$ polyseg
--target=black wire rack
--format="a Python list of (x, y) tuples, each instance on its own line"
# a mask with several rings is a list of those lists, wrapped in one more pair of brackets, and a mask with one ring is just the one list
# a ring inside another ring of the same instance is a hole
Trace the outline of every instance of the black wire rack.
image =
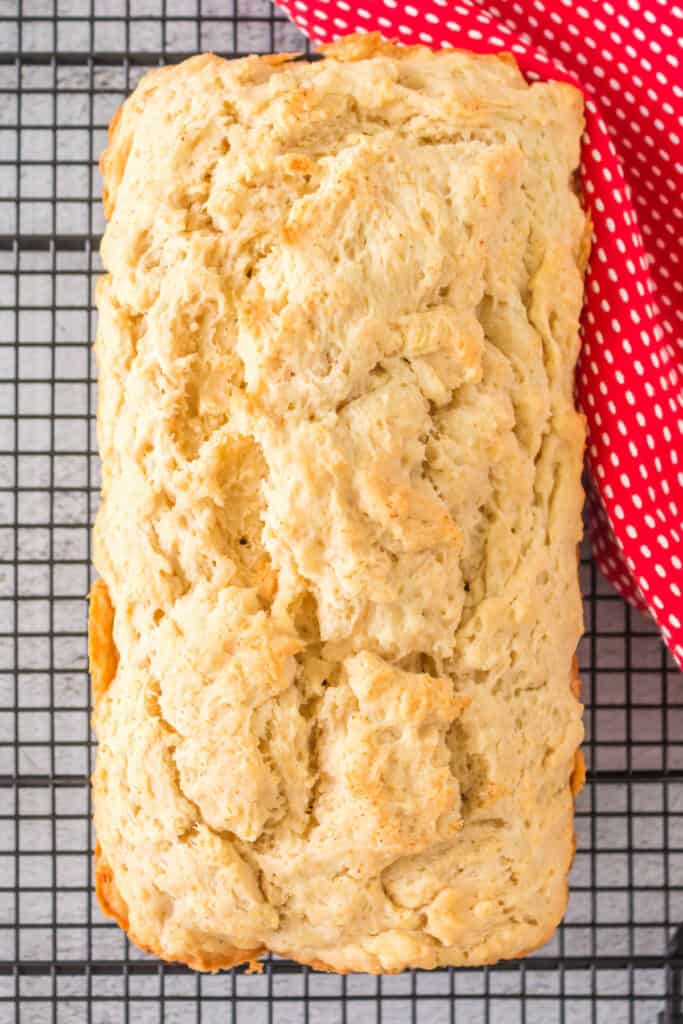
[(329, 976), (278, 959), (266, 960), (261, 976), (239, 970), (204, 977), (139, 953), (116, 927), (102, 918), (93, 896), (89, 778), (93, 762), (86, 652), (86, 595), (90, 579), (90, 526), (98, 499), (99, 471), (94, 437), (95, 379), (90, 345), (94, 334), (93, 286), (100, 269), (97, 244), (103, 226), (97, 163), (110, 117), (147, 68), (207, 49), (227, 55), (307, 48), (298, 31), (266, 0), (0, 0), (0, 1022), (178, 1022), (318, 1022), (454, 1024), (683, 1023), (683, 683), (650, 622), (626, 606), (599, 577), (586, 551), (581, 563), (587, 633), (579, 652), (586, 710), (588, 780), (577, 807), (577, 850), (567, 919), (552, 941), (526, 960), (483, 969), (408, 972), (397, 977)]

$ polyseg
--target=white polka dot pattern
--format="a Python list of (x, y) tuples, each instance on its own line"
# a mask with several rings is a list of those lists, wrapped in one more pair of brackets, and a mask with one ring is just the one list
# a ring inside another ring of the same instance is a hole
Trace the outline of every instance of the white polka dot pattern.
[(435, 48), (461, 47), (482, 52), (513, 51), (527, 79), (554, 78), (580, 85), (586, 98), (586, 123), (581, 170), (584, 194), (594, 228), (582, 329), (584, 342), (577, 372), (577, 397), (588, 423), (589, 510), (593, 550), (600, 569), (617, 590), (635, 606), (653, 616), (678, 663), (683, 667), (683, 346), (681, 326), (683, 322), (683, 73), (683, 8), (660, 0), (531, 0), (414, 0), (366, 0), (361, 7), (336, 0), (287, 0), (281, 4), (296, 24), (317, 41), (330, 42), (349, 32), (379, 31), (388, 39)]

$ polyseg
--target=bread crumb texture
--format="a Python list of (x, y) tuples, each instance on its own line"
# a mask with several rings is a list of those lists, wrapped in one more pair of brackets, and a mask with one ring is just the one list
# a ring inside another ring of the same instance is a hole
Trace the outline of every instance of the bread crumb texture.
[(97, 765), (93, 780), (101, 903), (143, 948), (208, 971), (272, 951), (337, 971), (396, 971), (408, 966), (479, 964), (522, 954), (547, 939), (564, 911), (573, 843), (571, 779), (582, 729), (572, 661), (582, 625), (576, 551), (580, 535), (583, 424), (573, 405), (585, 219), (572, 186), (582, 126), (581, 97), (564, 84), (526, 84), (511, 59), (392, 47), (374, 38), (347, 39), (317, 64), (255, 58), (230, 62), (207, 55), (147, 75), (116, 117), (102, 162), (108, 225), (101, 249), (107, 272), (98, 286), (99, 441), (103, 465), (103, 498), (95, 533), (97, 567), (107, 586), (93, 600)]

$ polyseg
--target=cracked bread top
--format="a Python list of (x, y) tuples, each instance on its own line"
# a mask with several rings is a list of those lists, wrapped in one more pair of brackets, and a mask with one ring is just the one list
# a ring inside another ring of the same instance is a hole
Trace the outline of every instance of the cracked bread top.
[(575, 548), (580, 537), (583, 425), (572, 401), (587, 224), (572, 185), (582, 127), (581, 97), (568, 85), (525, 83), (512, 58), (396, 47), (361, 35), (333, 45), (319, 64), (293, 63), (281, 56), (228, 62), (207, 54), (147, 75), (116, 117), (102, 162), (108, 225), (101, 249), (107, 272), (98, 286), (99, 438), (104, 494), (95, 529), (96, 564), (102, 578), (91, 607), (98, 760), (94, 780), (100, 898), (141, 946), (209, 970), (270, 950), (344, 971), (487, 962), (522, 953), (546, 939), (563, 912), (573, 846), (571, 776), (582, 731), (573, 658), (582, 623)]

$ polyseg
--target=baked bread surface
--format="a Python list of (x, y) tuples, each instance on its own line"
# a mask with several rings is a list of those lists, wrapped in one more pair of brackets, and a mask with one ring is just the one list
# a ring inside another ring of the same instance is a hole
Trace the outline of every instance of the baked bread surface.
[(207, 54), (147, 75), (116, 117), (102, 162), (108, 225), (101, 248), (107, 273), (98, 284), (99, 439), (104, 494), (95, 529), (97, 584), (91, 608), (91, 648), (98, 755), (93, 779), (99, 899), (140, 947), (210, 971), (271, 951), (335, 970), (383, 971), (487, 962), (523, 954), (547, 939), (563, 913), (574, 842), (572, 781), (582, 729), (573, 658), (582, 622), (576, 552), (581, 530), (583, 425), (572, 398), (587, 225), (572, 185), (582, 127), (581, 97), (567, 85), (525, 83), (512, 58), (400, 48), (361, 35), (334, 45), (321, 63), (291, 63), (283, 56), (229, 62)]

